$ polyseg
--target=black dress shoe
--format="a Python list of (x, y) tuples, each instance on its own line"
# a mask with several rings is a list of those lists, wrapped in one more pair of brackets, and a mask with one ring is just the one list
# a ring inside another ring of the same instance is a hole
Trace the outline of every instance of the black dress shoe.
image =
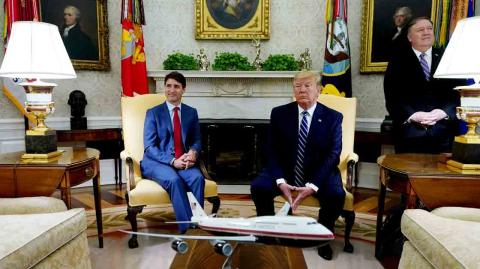
[(333, 252), (329, 244), (326, 245), (318, 248), (318, 255), (322, 257), (323, 259), (328, 260), (332, 260)]

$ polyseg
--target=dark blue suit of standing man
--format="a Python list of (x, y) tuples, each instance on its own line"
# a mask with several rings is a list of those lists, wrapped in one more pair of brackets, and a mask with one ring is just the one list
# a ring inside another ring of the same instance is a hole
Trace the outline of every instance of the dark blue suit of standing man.
[[(201, 149), (201, 143), (200, 126), (196, 109), (181, 103), (181, 99), (186, 87), (186, 80), (184, 76), (176, 71), (167, 75), (164, 82), (166, 102), (148, 110), (146, 115), (144, 131), (144, 157), (140, 164), (142, 175), (157, 182), (169, 193), (175, 213), (177, 221), (190, 221), (192, 214), (186, 193), (190, 189), (203, 208), (205, 179), (196, 165), (197, 156)], [(190, 224), (179, 224), (180, 233), (184, 233), (188, 228)]]
[[(333, 232), (335, 221), (339, 216), (343, 207), (345, 196), (340, 174), (337, 167), (342, 147), (342, 135), (341, 124), (343, 118), (342, 114), (327, 107), (317, 102), (320, 91), (319, 80), (319, 75), (311, 72), (301, 72), (294, 77), (293, 90), (296, 102), (273, 108), (271, 113), (268, 151), (268, 163), (266, 169), (251, 183), (251, 194), (257, 210), (257, 215), (274, 215), (274, 209), (273, 198), (283, 193), (292, 206), (292, 211), (296, 210), (302, 200), (309, 196), (314, 196), (321, 204), (318, 221)], [(327, 245), (318, 249), (319, 255), (328, 260), (332, 259), (332, 249)], [(291, 191), (298, 191), (298, 195), (294, 198)]]

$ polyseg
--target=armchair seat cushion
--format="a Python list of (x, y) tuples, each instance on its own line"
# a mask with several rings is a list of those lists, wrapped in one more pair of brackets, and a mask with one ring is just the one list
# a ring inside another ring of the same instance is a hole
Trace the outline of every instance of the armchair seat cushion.
[[(407, 237), (411, 245), (431, 264), (436, 268), (477, 268), (480, 264), (480, 237), (475, 235), (480, 235), (480, 225), (476, 222), (459, 220), (441, 217), (424, 210), (416, 209), (405, 210), (402, 217), (401, 226), (402, 233)], [(407, 256), (402, 255), (402, 259), (408, 259)]]
[(0, 215), (26, 214), (45, 213), (59, 212), (68, 210), (65, 203), (61, 200), (51, 197), (40, 196), (36, 197), (30, 197), (8, 198), (0, 198)]
[[(0, 215), (0, 238), (2, 242), (0, 245), (0, 268), (29, 268), (37, 264), (69, 242), (76, 238), (84, 232), (87, 226), (85, 212), (83, 208), (78, 208), (62, 212), (19, 215)], [(79, 248), (77, 254), (73, 253), (71, 254), (80, 255), (85, 252), (87, 256), (86, 264), (89, 264), (88, 255), (88, 249), (81, 252)], [(73, 257), (64, 257), (65, 260), (76, 259)]]
[[(129, 205), (132, 206), (150, 205), (163, 204), (170, 203), (170, 198), (168, 193), (159, 184), (152, 180), (145, 179), (137, 180), (137, 183), (133, 189), (129, 191)], [(217, 196), (217, 184), (214, 182), (206, 179), (205, 184), (205, 197)]]

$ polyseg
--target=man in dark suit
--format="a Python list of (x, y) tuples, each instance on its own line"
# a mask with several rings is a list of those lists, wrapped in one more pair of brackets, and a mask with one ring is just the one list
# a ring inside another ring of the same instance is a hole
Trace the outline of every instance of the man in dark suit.
[[(342, 133), (341, 126), (343, 117), (341, 113), (335, 111), (317, 102), (320, 91), (320, 79), (318, 74), (304, 70), (295, 76), (293, 84), (293, 90), (296, 101), (288, 104), (273, 108), (270, 119), (269, 142), (267, 152), (268, 161), (266, 169), (251, 183), (251, 194), (256, 207), (258, 216), (274, 214), (273, 198), (283, 194), (288, 200), (295, 212), (302, 200), (309, 196), (314, 196), (322, 204), (317, 221), (333, 232), (335, 220), (339, 217), (344, 204), (345, 196), (340, 174), (337, 167), (342, 147)], [(319, 248), (319, 255), (328, 260), (332, 259), (332, 250), (328, 244), (324, 247)], [(298, 195), (294, 198), (291, 191), (298, 191)]]
[(452, 141), (458, 129), (455, 110), (459, 103), (459, 95), (453, 88), (458, 85), (462, 85), (458, 80), (434, 79), (433, 76), (441, 58), (443, 51), (432, 47), (434, 40), (433, 23), (427, 18), (422, 17), (412, 20), (408, 27), (407, 38), (412, 46), (396, 52), (392, 57), (387, 68), (384, 79), (384, 90), (387, 109), (393, 120), (394, 139), (396, 152), (408, 152), (431, 153), (450, 152)]
[[(196, 109), (181, 103), (181, 99), (186, 87), (186, 78), (178, 72), (171, 72), (165, 78), (164, 82), (166, 102), (147, 110), (144, 128), (144, 157), (140, 164), (142, 175), (157, 182), (169, 193), (175, 213), (177, 221), (190, 221), (192, 214), (186, 193), (188, 189), (192, 192), (203, 208), (205, 179), (196, 165), (196, 161), (201, 148), (200, 125)], [(182, 222), (179, 226), (180, 233), (184, 233), (190, 225)]]
[(64, 25), (61, 27), (60, 32), (61, 35), (68, 54), (71, 59), (80, 60), (94, 60), (98, 59), (98, 53), (96, 48), (88, 35), (84, 32), (82, 30), (79, 23), (81, 16), (80, 10), (74, 6), (67, 6), (64, 10)]

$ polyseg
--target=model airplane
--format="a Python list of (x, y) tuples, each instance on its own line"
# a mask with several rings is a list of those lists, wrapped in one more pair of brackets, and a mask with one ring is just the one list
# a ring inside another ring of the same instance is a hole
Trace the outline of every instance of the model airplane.
[(287, 202), (276, 215), (247, 218), (221, 218), (208, 216), (201, 207), (191, 192), (187, 193), (190, 203), (193, 215), (189, 223), (195, 224), (202, 229), (213, 233), (223, 235), (207, 236), (162, 234), (137, 232), (120, 230), (123, 232), (131, 234), (141, 235), (174, 239), (172, 243), (172, 248), (179, 253), (183, 254), (188, 251), (188, 245), (184, 240), (192, 239), (195, 240), (210, 240), (216, 252), (229, 257), (233, 251), (233, 247), (226, 241), (231, 241), (281, 245), (306, 248), (318, 246), (334, 239), (334, 235), (327, 229), (311, 217), (293, 216), (288, 215), (290, 206)]

